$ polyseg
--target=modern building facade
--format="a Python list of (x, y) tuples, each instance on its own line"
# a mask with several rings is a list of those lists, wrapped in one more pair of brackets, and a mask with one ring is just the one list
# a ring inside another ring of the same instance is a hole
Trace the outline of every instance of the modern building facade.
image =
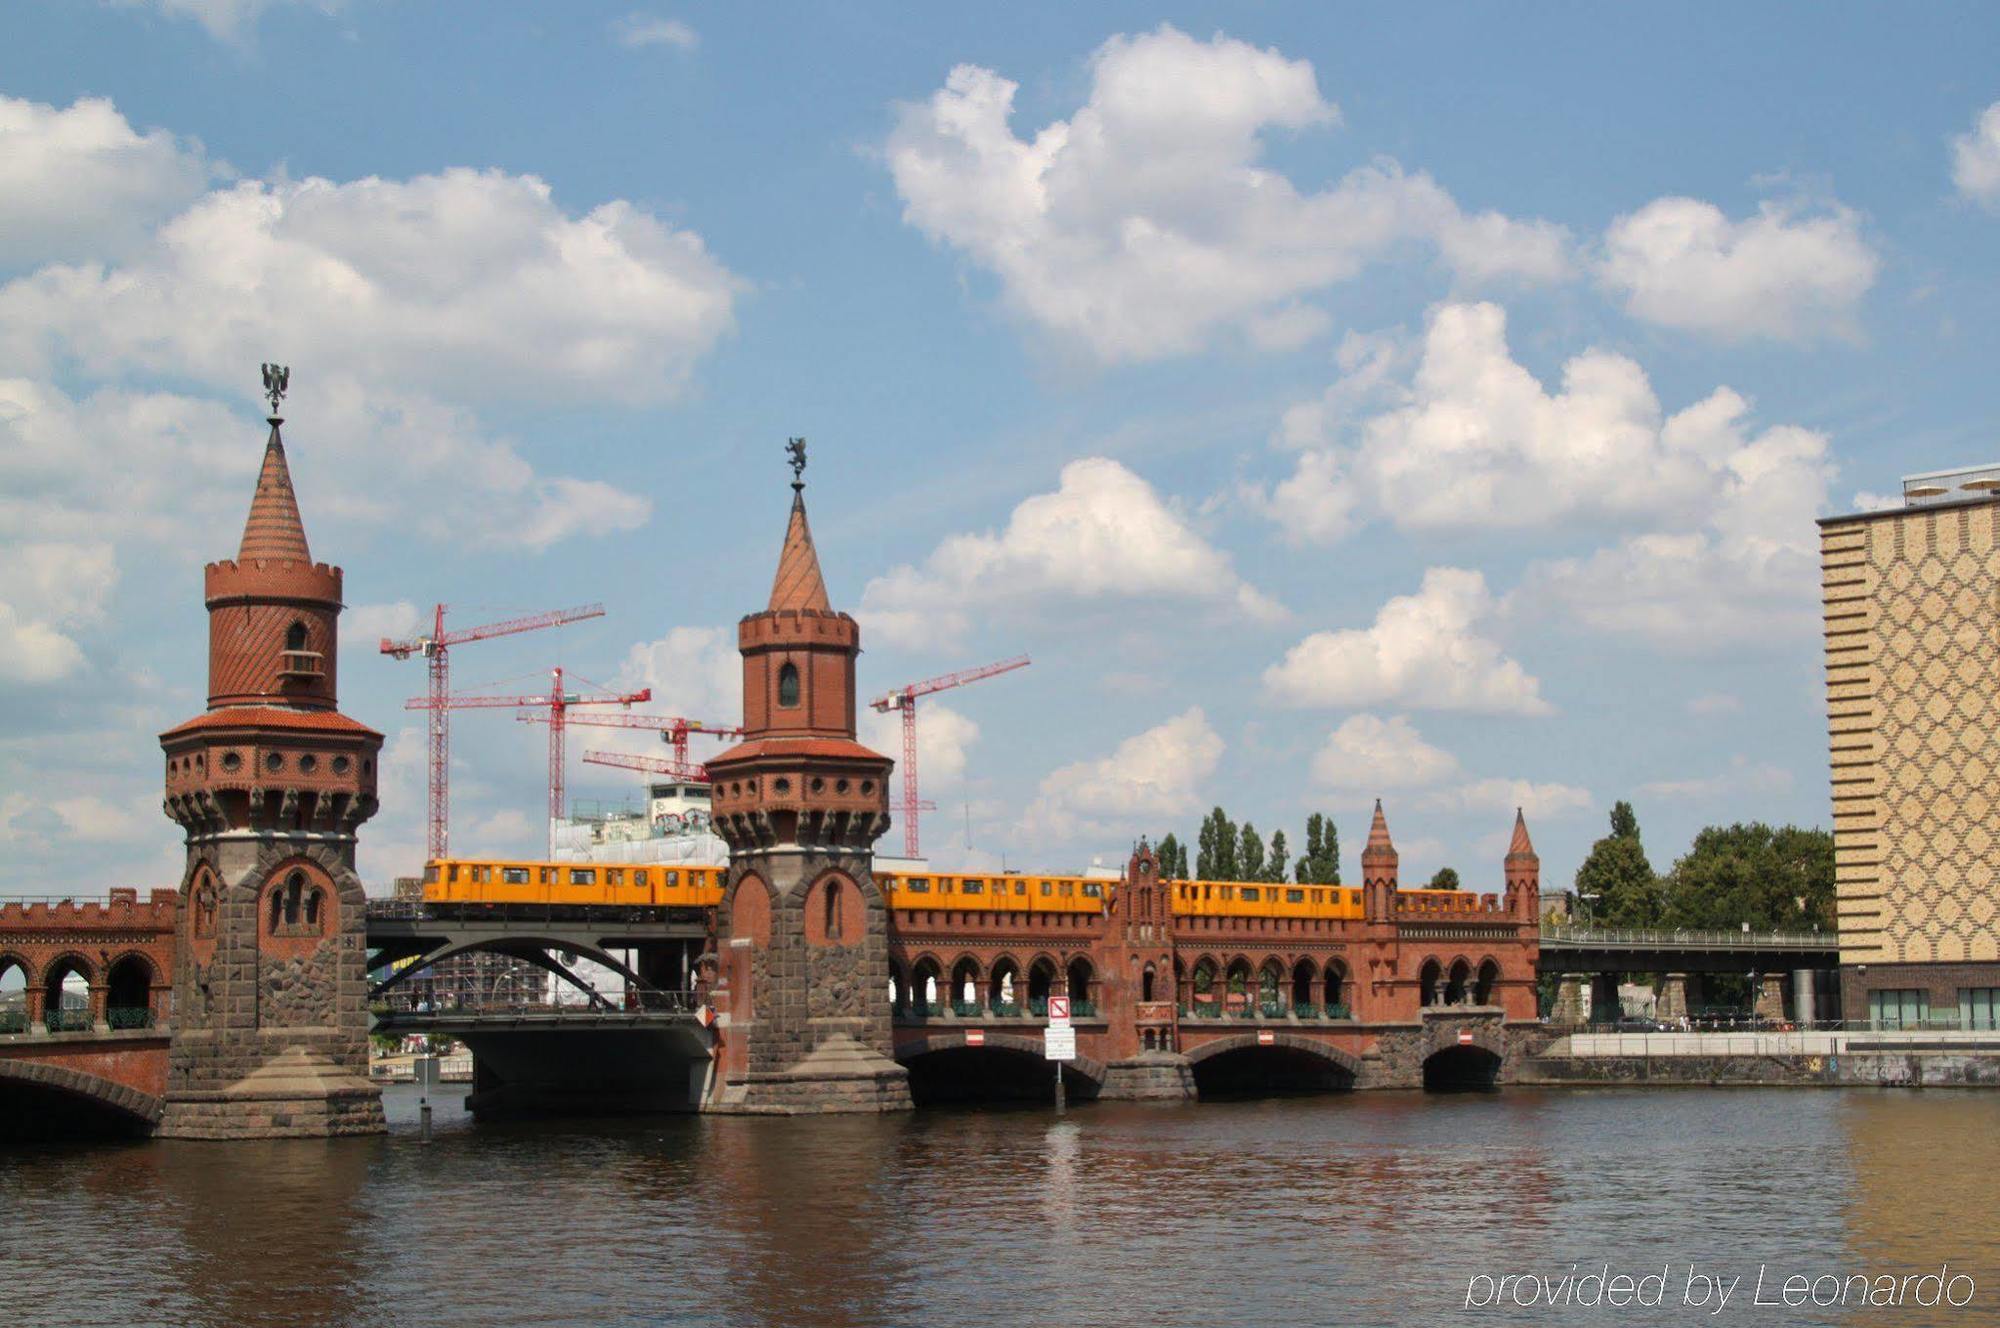
[(1902, 506), (1821, 520), (1826, 673), (1844, 1018), (1892, 1028), (1942, 1026), (1994, 1029), (2000, 1005), (2000, 806), (2000, 487), (2000, 465), (1906, 477)]

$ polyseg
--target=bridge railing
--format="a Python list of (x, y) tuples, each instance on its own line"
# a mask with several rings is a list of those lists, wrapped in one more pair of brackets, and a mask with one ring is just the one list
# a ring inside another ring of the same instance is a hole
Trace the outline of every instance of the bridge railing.
[(1614, 947), (1625, 948), (1770, 950), (1774, 949), (1827, 950), (1835, 948), (1837, 940), (1831, 933), (1803, 932), (1608, 928), (1546, 921), (1541, 926), (1541, 944), (1560, 943), (1583, 947)]
[(652, 1013), (692, 1014), (705, 1002), (700, 992), (648, 990), (629, 992), (624, 999), (608, 998), (602, 1003), (545, 999), (531, 1000), (499, 996), (467, 999), (457, 994), (439, 999), (423, 993), (396, 989), (371, 1001), (371, 1011), (379, 1016), (506, 1016), (593, 1019), (607, 1016)]

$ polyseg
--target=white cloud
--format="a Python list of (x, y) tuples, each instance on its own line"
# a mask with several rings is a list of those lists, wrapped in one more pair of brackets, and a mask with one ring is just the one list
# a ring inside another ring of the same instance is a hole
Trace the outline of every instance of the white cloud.
[(1585, 558), (1556, 560), (1532, 565), (1515, 599), (1518, 607), (1563, 612), (1598, 630), (1636, 635), (1677, 651), (1706, 651), (1731, 644), (1794, 640), (1819, 630), (1819, 552), (1815, 516), (1824, 507), (1833, 469), (1823, 435), (1791, 426), (1772, 427), (1752, 440), (1741, 427), (1748, 403), (1726, 390), (1679, 417), (1689, 432), (1701, 434), (1700, 449), (1726, 458), (1711, 508), (1700, 530), (1635, 535)]
[[(673, 627), (663, 638), (631, 645), (612, 685), (619, 690), (652, 689), (652, 700), (645, 706), (646, 712), (683, 717), (708, 723), (735, 726), (742, 722), (742, 665), (734, 630), (711, 627)], [(659, 738), (644, 734), (649, 754), (659, 754)], [(710, 755), (716, 749), (712, 744), (703, 750)]]
[(1197, 350), (1221, 330), (1236, 329), (1261, 346), (1290, 347), (1320, 333), (1331, 321), (1305, 298), (1349, 277), (1405, 240), (1426, 241), (1460, 277), (1554, 279), (1568, 271), (1566, 232), (1547, 223), (1514, 221), (1491, 212), (1469, 217), (1432, 178), (1381, 158), (1319, 193), (1303, 194), (1285, 176), (1260, 163), (1264, 135), (1337, 125), (1340, 111), (1321, 96), (1312, 64), (1220, 35), (1202, 43), (1165, 24), (1151, 34), (1113, 36), (1092, 55), (1090, 98), (1073, 114), (1022, 140), (1009, 126), (1017, 84), (984, 67), (961, 64), (925, 103), (904, 106), (885, 150), (907, 222), (996, 274), (1011, 305), (1035, 323), (1107, 361), (1150, 359)]
[(1706, 717), (1740, 713), (1743, 708), (1742, 700), (1733, 694), (1725, 693), (1707, 693), (1691, 698), (1684, 706), (1687, 714)]
[(1954, 183), (1963, 196), (2000, 209), (2000, 102), (1995, 102), (1980, 113), (1970, 131), (1953, 139), (1952, 146)]
[(81, 98), (65, 108), (0, 95), (0, 268), (58, 259), (102, 258), (134, 251), (143, 245), (153, 223), (178, 212), (202, 194), (216, 171), (197, 142), (183, 142), (162, 129), (139, 134), (105, 98)]
[(1733, 340), (1759, 336), (1793, 341), (1853, 333), (1855, 307), (1876, 279), (1880, 260), (1861, 236), (1858, 215), (1835, 204), (1818, 215), (1805, 215), (1793, 207), (1766, 202), (1755, 216), (1734, 222), (1712, 204), (1688, 197), (1663, 197), (1611, 223), (1597, 277), (1606, 289), (1624, 297), (1626, 312), (1645, 321)]
[(1856, 492), (1852, 499), (1852, 507), (1858, 512), (1867, 512), (1888, 510), (1900, 508), (1906, 504), (1901, 494), (1884, 494), (1865, 490)]
[(1426, 805), (1445, 812), (1510, 814), (1518, 808), (1530, 819), (1550, 818), (1588, 809), (1592, 804), (1591, 796), (1586, 789), (1555, 782), (1538, 783), (1523, 779), (1488, 777), (1426, 795)]
[(1225, 745), (1198, 706), (1122, 742), (1107, 756), (1063, 766), (1042, 780), (1038, 796), (1023, 816), (1021, 830), (1025, 837), (1046, 836), (1060, 841), (1084, 832), (1106, 833), (1115, 828), (1135, 828), (1146, 818), (1188, 814), (1199, 808), (1203, 793), (1219, 762)]
[[(980, 736), (979, 724), (949, 706), (927, 699), (918, 704), (916, 724), (920, 798), (934, 791), (954, 787), (962, 781), (969, 761), (969, 752)], [(859, 713), (859, 742), (898, 761), (897, 790), (900, 797), (903, 749), (901, 712), (878, 712), (865, 707)]]
[(86, 653), (70, 633), (77, 628), (99, 624), (118, 575), (113, 546), (102, 542), (24, 542), (0, 545), (0, 680), (29, 684), (52, 683), (80, 672), (86, 665)]
[(313, 8), (324, 14), (332, 14), (341, 7), (342, 0), (151, 0), (152, 4), (167, 16), (191, 19), (199, 23), (216, 40), (235, 44), (243, 42), (265, 10), (290, 4)]
[(289, 361), (311, 369), (294, 384), (300, 397), (345, 378), (422, 394), (468, 391), (483, 397), (669, 399), (683, 390), (696, 361), (732, 328), (739, 280), (708, 254), (698, 234), (674, 229), (622, 199), (571, 217), (537, 177), (455, 168), (409, 179), (245, 181), (206, 196), (160, 229), (151, 248), (120, 267), (51, 265), (0, 288), (0, 359), (43, 372), (69, 356), (97, 376), (128, 370), (184, 375), (231, 387), (278, 346)]
[(1427, 743), (1405, 716), (1382, 717), (1365, 713), (1352, 716), (1334, 730), (1312, 760), (1311, 773), (1316, 784), (1331, 790), (1374, 794), (1383, 790), (1430, 786), (1456, 773), (1459, 765), (1455, 757)]
[(1751, 761), (1742, 755), (1736, 755), (1727, 769), (1712, 775), (1650, 782), (1639, 786), (1637, 792), (1642, 796), (1673, 800), (1702, 801), (1780, 794), (1789, 791), (1794, 781), (1790, 772), (1768, 763)]
[(1478, 630), (1497, 608), (1480, 572), (1453, 568), (1431, 568), (1416, 595), (1394, 597), (1384, 604), (1370, 628), (1315, 632), (1301, 641), (1263, 675), (1265, 690), (1274, 701), (1291, 706), (1394, 706), (1526, 715), (1548, 715), (1553, 709), (1541, 696), (1539, 682)]
[[(207, 558), (231, 556), (260, 462), (259, 423), (219, 403), (178, 395), (106, 387), (78, 400), (43, 382), (0, 378), (0, 537), (72, 541), (113, 534), (122, 550), (135, 542), (194, 543)], [(484, 436), (476, 419), (423, 397), (369, 393), (354, 381), (320, 383), (287, 430), (293, 473), (301, 491), (309, 536), (332, 520), (406, 527), (439, 539), (540, 549), (573, 535), (611, 535), (636, 529), (650, 517), (651, 500), (608, 483), (539, 474), (509, 443)], [(439, 507), (479, 512), (478, 521), (436, 523)]]
[(684, 22), (634, 11), (615, 21), (612, 26), (615, 39), (624, 47), (634, 49), (663, 46), (683, 51), (693, 50), (698, 44), (699, 38), (695, 31)]
[(867, 583), (859, 615), (869, 631), (901, 645), (948, 640), (966, 632), (974, 615), (1054, 602), (1129, 599), (1194, 600), (1261, 622), (1277, 621), (1284, 613), (1277, 604), (1237, 575), (1228, 556), (1205, 541), (1140, 477), (1112, 459), (1087, 457), (1064, 466), (1057, 490), (1022, 500), (999, 533), (953, 535), (940, 544), (920, 567), (902, 565)]
[(1356, 527), (1357, 492), (1342, 471), (1340, 458), (1333, 452), (1307, 452), (1299, 458), (1293, 475), (1274, 486), (1268, 494), (1258, 487), (1247, 488), (1244, 495), (1252, 509), (1276, 524), (1286, 542), (1295, 546), (1336, 544)]

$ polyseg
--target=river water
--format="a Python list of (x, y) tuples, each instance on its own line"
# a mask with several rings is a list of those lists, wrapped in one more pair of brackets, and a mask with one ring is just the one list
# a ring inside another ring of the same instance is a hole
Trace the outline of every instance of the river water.
[[(1443, 1097), (1393, 1093), (1179, 1106), (1092, 1103), (1070, 1111), (927, 1111), (894, 1118), (703, 1118), (474, 1124), (440, 1096), (434, 1141), (418, 1142), (414, 1089), (390, 1089), (388, 1139), (224, 1145), (157, 1143), (49, 1146), (0, 1154), (0, 1322), (11, 1325), (688, 1324), (844, 1328), (849, 1325), (1243, 1325), (2000, 1323), (2000, 1093), (1712, 1089), (1534, 1091)], [(1924, 1284), (1904, 1283), (1901, 1307), (1835, 1307), (1751, 1305), (1761, 1265), (1765, 1300), (1781, 1300), (1785, 1277), (1935, 1274), (1946, 1263), (1966, 1307), (1917, 1308)], [(1585, 1305), (1605, 1264), (1662, 1307)], [(1742, 1279), (1719, 1315), (1689, 1304), (1689, 1271)], [(1519, 1309), (1523, 1274), (1560, 1276), (1577, 1271), (1555, 1308)], [(1515, 1274), (1496, 1306), (1484, 1281)]]

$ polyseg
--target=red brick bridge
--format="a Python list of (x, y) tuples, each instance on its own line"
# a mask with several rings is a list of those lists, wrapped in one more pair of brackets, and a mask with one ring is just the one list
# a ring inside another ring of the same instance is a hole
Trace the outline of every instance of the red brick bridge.
[(0, 1135), (19, 1136), (70, 1126), (97, 1131), (146, 1132), (159, 1121), (166, 1079), (178, 891), (158, 888), (142, 901), (136, 889), (113, 889), (105, 901), (10, 901), (0, 906)]

